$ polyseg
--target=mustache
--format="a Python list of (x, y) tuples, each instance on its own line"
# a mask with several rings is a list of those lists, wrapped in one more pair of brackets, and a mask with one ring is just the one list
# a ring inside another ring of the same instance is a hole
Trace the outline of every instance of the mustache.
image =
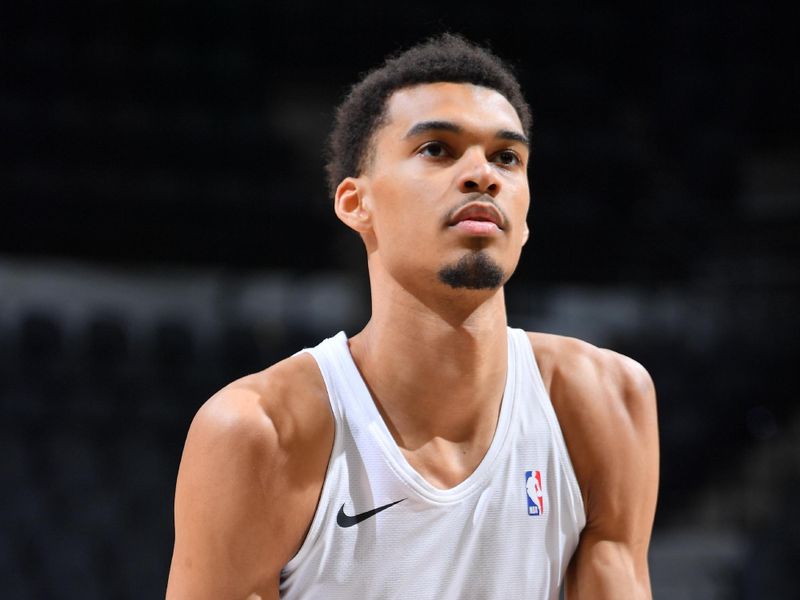
[(445, 217), (445, 223), (451, 222), (457, 212), (467, 205), (476, 202), (480, 202), (490, 204), (501, 214), (504, 223), (506, 227), (510, 228), (510, 222), (506, 213), (495, 201), (491, 195), (479, 192), (473, 192), (465, 196), (463, 200), (449, 210)]

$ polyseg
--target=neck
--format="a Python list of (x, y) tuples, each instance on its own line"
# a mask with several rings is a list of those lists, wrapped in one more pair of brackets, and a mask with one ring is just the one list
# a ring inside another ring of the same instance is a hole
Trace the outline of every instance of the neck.
[(451, 290), (438, 283), (426, 289), (439, 289), (438, 293), (423, 297), (403, 287), (393, 280), (376, 281), (372, 275), (372, 317), (365, 329), (351, 340), (351, 352), (382, 414), (399, 445), (411, 450), (436, 437), (458, 442), (467, 442), (493, 433), (504, 388), (507, 365), (506, 315), (503, 290)]

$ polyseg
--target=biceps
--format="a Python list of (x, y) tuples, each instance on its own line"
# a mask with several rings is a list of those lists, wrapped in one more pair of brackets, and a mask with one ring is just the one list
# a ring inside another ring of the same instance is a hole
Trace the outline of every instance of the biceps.
[(182, 489), (179, 484), (176, 501), (175, 520), (175, 544), (170, 572), (168, 599), (197, 598), (218, 598), (245, 599), (250, 592), (272, 588), (277, 589), (277, 581), (268, 560), (257, 560), (265, 556), (265, 545), (269, 538), (261, 523), (251, 520), (252, 525), (248, 528), (246, 501), (234, 492), (228, 498), (218, 497), (206, 490), (201, 491)]
[(650, 584), (646, 558), (646, 554), (624, 542), (599, 539), (583, 538), (569, 566), (566, 581), (566, 600), (583, 600), (587, 599), (608, 600), (623, 598), (634, 600), (646, 600), (651, 598)]
[(208, 435), (201, 424), (189, 435), (179, 471), (175, 499), (175, 543), (169, 581), (169, 598), (218, 598), (245, 599), (249, 593), (277, 586), (278, 562), (284, 553), (274, 550), (276, 536), (280, 531), (269, 517), (270, 498), (264, 495), (259, 474), (269, 468), (258, 446), (241, 441), (243, 435)]

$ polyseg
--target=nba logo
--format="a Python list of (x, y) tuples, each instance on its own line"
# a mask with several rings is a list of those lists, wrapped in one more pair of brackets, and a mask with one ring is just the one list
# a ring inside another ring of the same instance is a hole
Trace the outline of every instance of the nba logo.
[(528, 514), (532, 516), (542, 515), (544, 510), (543, 501), (543, 491), (540, 471), (525, 471), (525, 484), (527, 496), (527, 500)]

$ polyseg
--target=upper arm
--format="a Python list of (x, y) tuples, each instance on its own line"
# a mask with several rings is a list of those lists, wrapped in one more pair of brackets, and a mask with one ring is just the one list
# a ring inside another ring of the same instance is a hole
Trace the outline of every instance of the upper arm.
[(325, 446), (329, 436), (317, 435), (318, 443), (309, 443), (303, 426), (279, 407), (272, 409), (259, 392), (248, 386), (232, 386), (217, 394), (199, 410), (189, 430), (178, 475), (175, 499), (175, 542), (167, 592), (168, 599), (245, 599), (255, 594), (264, 600), (277, 597), (280, 570), (298, 549), (313, 514), (321, 484), (330, 448)]
[(651, 598), (647, 556), (657, 497), (659, 456), (655, 391), (649, 374), (635, 361), (609, 351), (586, 345), (565, 361), (564, 369), (557, 369), (553, 379), (551, 395), (563, 425), (565, 437), (585, 501), (587, 522), (567, 572), (566, 590), (568, 599)]

